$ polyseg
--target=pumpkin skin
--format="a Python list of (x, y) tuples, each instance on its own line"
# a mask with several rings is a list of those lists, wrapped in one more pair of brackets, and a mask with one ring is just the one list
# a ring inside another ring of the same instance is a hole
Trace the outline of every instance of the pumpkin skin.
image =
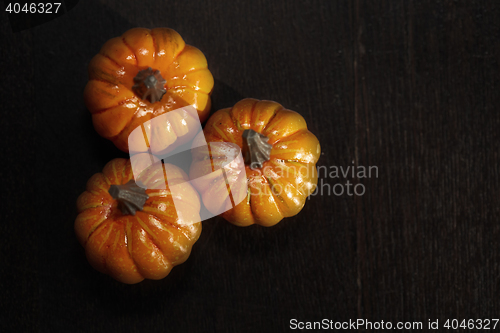
[[(129, 136), (133, 130), (148, 120), (176, 109), (190, 105), (196, 109), (199, 120), (189, 116), (185, 118), (175, 117), (165, 129), (167, 137), (174, 138), (163, 143), (163, 150), (171, 149), (192, 139), (200, 122), (204, 122), (208, 116), (211, 104), (210, 97), (214, 83), (213, 77), (207, 67), (207, 61), (202, 52), (193, 46), (187, 45), (176, 31), (166, 28), (156, 28), (151, 30), (143, 28), (135, 28), (126, 32), (120, 37), (113, 38), (106, 42), (99, 52), (91, 61), (88, 68), (89, 80), (84, 91), (85, 104), (91, 113), (95, 129), (101, 136), (111, 140), (121, 151), (128, 152)], [(149, 99), (144, 99), (133, 89), (134, 79), (140, 71), (150, 68), (160, 71), (162, 78), (167, 81), (163, 86), (166, 92), (160, 100), (153, 103)], [(150, 128), (145, 128), (146, 135), (150, 135)], [(148, 147), (144, 146), (137, 151), (146, 151)]]
[[(271, 226), (276, 224), (284, 218), (298, 214), (303, 207), (306, 199), (315, 189), (317, 184), (317, 176), (316, 163), (320, 155), (320, 145), (315, 135), (308, 131), (304, 118), (296, 112), (284, 108), (278, 103), (271, 101), (261, 101), (254, 99), (244, 99), (231, 108), (219, 110), (211, 116), (206, 125), (203, 132), (206, 142), (231, 142), (243, 149), (243, 131), (251, 129), (269, 138), (268, 143), (272, 145), (269, 160), (264, 162), (261, 167), (252, 169), (249, 165), (245, 165), (247, 190), (244, 200), (239, 203), (235, 202), (236, 206), (220, 215), (228, 221), (239, 226), (248, 226), (254, 224), (265, 226)], [(197, 188), (200, 193), (207, 208), (215, 207), (225, 191), (224, 180), (219, 178), (209, 188)], [(215, 150), (209, 158), (193, 154), (193, 161), (190, 172), (191, 179), (196, 178), (200, 171), (210, 167), (210, 164), (217, 166), (219, 153)], [(199, 146), (199, 135), (192, 146)], [(221, 193), (213, 193), (218, 188), (222, 189)], [(228, 171), (228, 177), (233, 176)]]
[(138, 179), (146, 179), (148, 189), (144, 192), (149, 196), (141, 210), (132, 215), (124, 215), (118, 207), (118, 203), (108, 192), (111, 185), (122, 185), (134, 179), (130, 159), (114, 159), (105, 166), (102, 172), (94, 175), (89, 179), (86, 189), (77, 200), (78, 215), (75, 222), (75, 230), (78, 240), (85, 249), (88, 261), (97, 270), (108, 275), (121, 282), (131, 284), (137, 283), (145, 279), (161, 279), (168, 275), (173, 267), (184, 262), (189, 256), (193, 245), (197, 240), (201, 232), (201, 223), (191, 223), (191, 221), (199, 221), (200, 202), (197, 192), (186, 182), (187, 176), (180, 168), (169, 164), (163, 164), (169, 175), (169, 185), (182, 184), (182, 201), (191, 208), (187, 210), (191, 216), (184, 216), (184, 221), (178, 217), (168, 185), (165, 184), (163, 172), (142, 172), (146, 176)]

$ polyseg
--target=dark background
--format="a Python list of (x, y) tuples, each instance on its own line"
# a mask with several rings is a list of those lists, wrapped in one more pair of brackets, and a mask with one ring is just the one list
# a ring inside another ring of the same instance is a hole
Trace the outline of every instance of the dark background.
[[(279, 332), (288, 330), (292, 317), (301, 321), (365, 319), (373, 321), (422, 321), (426, 327), (428, 320), (498, 318), (499, 312), (499, 131), (500, 2), (492, 1), (238, 1), (109, 1), (85, 0), (56, 20), (13, 34), (5, 11), (1, 14), (1, 138), (2, 142), (0, 250), (1, 289), (0, 298), (3, 331), (77, 332), (129, 331), (144, 332)], [(378, 178), (352, 179), (322, 179), (329, 184), (351, 182), (363, 184), (367, 192), (362, 196), (317, 195), (309, 200), (301, 213), (270, 228), (255, 226), (240, 229), (217, 217), (203, 222), (203, 232), (186, 264), (178, 265), (166, 279), (125, 286), (91, 269), (74, 234), (75, 202), (89, 178), (113, 158), (127, 156), (95, 133), (82, 97), (87, 78), (87, 65), (105, 41), (135, 27), (171, 27), (204, 53), (215, 79), (212, 111), (231, 106), (244, 97), (274, 100), (302, 114), (321, 144), (322, 152), (318, 165), (346, 167), (351, 165), (378, 166)]]

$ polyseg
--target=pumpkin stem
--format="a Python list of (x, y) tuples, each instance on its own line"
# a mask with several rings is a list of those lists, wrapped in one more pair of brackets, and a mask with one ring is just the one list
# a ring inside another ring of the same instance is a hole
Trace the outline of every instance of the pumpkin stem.
[(249, 165), (251, 169), (262, 168), (264, 162), (269, 161), (272, 145), (268, 143), (269, 138), (251, 129), (244, 130), (242, 137), (243, 139), (243, 148), (242, 152), (245, 160), (245, 164)]
[(111, 185), (108, 191), (113, 198), (118, 201), (118, 207), (124, 215), (135, 215), (136, 211), (141, 211), (143, 208), (146, 201), (149, 197), (146, 193), (144, 188), (137, 185), (134, 180), (130, 180), (128, 183), (121, 185)]
[(136, 84), (131, 87), (137, 95), (143, 100), (149, 98), (150, 102), (154, 103), (161, 100), (166, 91), (164, 87), (166, 81), (161, 75), (159, 70), (153, 70), (150, 66), (149, 68), (139, 71), (134, 80)]

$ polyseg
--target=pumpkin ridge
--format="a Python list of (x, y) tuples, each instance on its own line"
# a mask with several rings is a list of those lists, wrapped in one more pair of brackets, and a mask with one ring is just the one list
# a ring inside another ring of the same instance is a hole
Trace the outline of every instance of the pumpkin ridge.
[(281, 208), (280, 205), (276, 199), (288, 208), (288, 206), (284, 201), (280, 195), (276, 193), (275, 186), (270, 177), (264, 177), (268, 186), (270, 190), (270, 192), (276, 205), (278, 211), (282, 216), (286, 216), (283, 213)]
[(139, 216), (137, 216), (137, 220), (142, 229), (146, 231), (146, 235), (147, 233), (152, 239), (157, 241), (157, 238), (152, 231)]
[(89, 232), (85, 239), (85, 244), (83, 245), (86, 245), (88, 241), (94, 232), (102, 225), (108, 221), (110, 209), (108, 211), (101, 220), (95, 223), (95, 224)]
[(138, 67), (138, 62), (139, 64), (138, 59), (136, 53), (136, 51), (132, 49), (132, 48), (126, 41), (124, 37), (122, 37), (121, 40), (126, 47), (131, 51), (135, 59), (136, 63), (136, 67)]
[(151, 37), (152, 42), (153, 46), (154, 52), (152, 52), (153, 62), (154, 64), (156, 61), (156, 55), (158, 51), (157, 44), (154, 35), (150, 32), (152, 31), (148, 29), (148, 32)]
[(118, 241), (120, 237), (120, 233), (122, 232), (115, 232), (115, 238), (113, 242), (112, 249), (115, 250), (117, 246)]
[(171, 215), (164, 214), (163, 215), (164, 211), (150, 205), (145, 206), (143, 209), (143, 211), (156, 217), (159, 217), (159, 215), (165, 216), (171, 218), (176, 218)]
[(285, 109), (282, 107), (281, 109), (277, 110), (275, 110), (275, 112), (268, 120), (266, 125), (265, 125), (260, 133), (262, 133), (266, 131), (268, 126), (269, 126), (270, 122), (271, 123), (281, 110)]
[[(174, 86), (167, 88), (167, 91), (171, 90), (184, 89), (190, 88), (189, 86), (185, 85), (177, 85), (175, 86)], [(195, 91), (194, 89), (193, 91)]]
[(110, 221), (109, 228), (107, 233), (105, 237), (102, 242), (101, 241), (98, 249), (98, 251), (100, 251), (103, 245), (107, 242), (112, 231), (113, 230), (112, 227), (111, 227), (114, 222), (115, 221)]
[[(283, 165), (275, 161), (278, 161), (276, 160), (292, 163), (297, 163), (302, 165), (300, 166), (305, 166), (310, 163), (305, 163), (288, 160), (273, 158), (271, 154), (271, 160), (270, 158), (269, 162), (274, 165), (273, 169), (275, 168), (282, 169), (283, 167)], [(288, 173), (291, 168), (293, 171), (293, 175), (297, 175), (294, 168), (290, 167), (285, 165), (285, 166), (287, 170), (286, 172)]]
[(298, 187), (294, 184), (292, 183), (294, 182), (287, 181), (288, 185), (292, 187), (293, 189), (298, 190), (296, 191), (300, 193), (298, 194), (304, 195), (303, 191)]
[(251, 120), (254, 119), (254, 115), (255, 115), (255, 119), (259, 119), (261, 113), (260, 108), (256, 110), (255, 111), (256, 107), (256, 106), (258, 103), (259, 102), (255, 103), (251, 111)]
[[(187, 240), (190, 240), (190, 236), (187, 234), (185, 229), (180, 225), (176, 223), (173, 223), (165, 219), (165, 220), (161, 217), (156, 217), (161, 221), (159, 222), (164, 222), (180, 232)], [(194, 224), (200, 223), (201, 225), (201, 221)]]
[(127, 250), (131, 259), (136, 267), (137, 267), (136, 263), (132, 255), (132, 245), (131, 226), (132, 222), (131, 222), (127, 219), (124, 230), (125, 232), (125, 239), (126, 239), (125, 243), (127, 247)]
[[(103, 173), (102, 174), (104, 179), (106, 183), (107, 183), (110, 187), (112, 183), (111, 182), (109, 178)], [(109, 186), (106, 190), (105, 188), (106, 193), (109, 189)], [(101, 189), (103, 189), (102, 187)]]
[[(254, 195), (253, 195), (249, 185), (249, 192), (250, 192), (248, 196), (249, 198), (249, 200), (247, 200), (246, 204), (250, 206), (250, 211), (252, 215), (254, 221), (257, 220), (257, 216), (254, 209), (255, 204), (252, 203), (252, 199)], [(254, 178), (256, 177), (251, 177)], [(249, 182), (250, 184), (250, 181)]]
[[(176, 199), (176, 201), (182, 202), (192, 207), (193, 209), (197, 207), (195, 205), (194, 207), (191, 203), (191, 200), (187, 201), (185, 200), (183, 196), (179, 197), (181, 198)], [(199, 195), (198, 193), (198, 197), (199, 199)], [(171, 196), (171, 193), (170, 194)], [(174, 205), (175, 207), (175, 204)]]
[(133, 223), (127, 220), (126, 226), (124, 227), (125, 241), (125, 242), (129, 256), (134, 266), (134, 270), (144, 279), (144, 277), (140, 272), (136, 261), (132, 253), (132, 243), (131, 226), (129, 226)]
[(122, 179), (119, 179), (118, 181), (118, 176), (116, 168), (116, 163), (112, 163), (111, 166), (112, 164), (112, 169), (113, 175), (116, 181), (116, 183), (122, 184)]
[(182, 85), (170, 88), (172, 89), (172, 90), (181, 88), (186, 89), (188, 89), (194, 92), (195, 93), (202, 93), (206, 95), (209, 95), (209, 92), (206, 92), (202, 90), (199, 88), (194, 87), (189, 85), (180, 86)]
[(104, 205), (100, 204), (94, 205), (95, 204), (91, 204), (89, 205), (83, 206), (83, 210), (82, 208), (80, 212), (82, 212), (88, 209), (95, 208), (110, 206), (108, 205)]
[(168, 264), (169, 266), (172, 265), (171, 259), (170, 261), (167, 256), (167, 255), (161, 248), (157, 243), (157, 239), (152, 236), (154, 235), (149, 234), (146, 230), (146, 237), (147, 237), (149, 241), (151, 246), (157, 249), (159, 253), (160, 253), (163, 255), (164, 259)]
[(215, 124), (211, 127), (213, 127), (221, 139), (227, 142), (233, 142), (232, 140), (228, 138), (220, 128), (219, 129), (217, 124)]
[[(233, 108), (230, 108), (228, 112), (229, 115), (231, 120), (238, 130), (239, 131), (241, 131), (242, 128), (240, 123), (239, 123), (238, 119), (236, 119), (234, 115)], [(253, 108), (252, 111), (250, 112), (253, 112)], [(255, 108), (255, 105), (254, 106)]]
[(168, 220), (154, 214), (150, 214), (157, 218), (160, 222), (166, 224), (180, 232), (185, 238), (189, 240), (190, 239), (183, 228), (175, 223), (173, 223), (169, 221)]
[(111, 85), (115, 85), (115, 87), (118, 83), (119, 84), (123, 86), (121, 83), (113, 82), (106, 80), (102, 78), (92, 78), (88, 81), (96, 81), (106, 83)]
[[(188, 46), (180, 35), (176, 31), (166, 27), (166, 31), (161, 32), (164, 36), (167, 30), (169, 34), (174, 33), (168, 37), (166, 38), (169, 38), (169, 43), (171, 43), (175, 44), (175, 46), (172, 50), (177, 50), (177, 53), (173, 52), (172, 55), (171, 61), (174, 63), (181, 53), (182, 54), (186, 48), (186, 46)], [(181, 50), (179, 46), (179, 41), (174, 37), (178, 37), (180, 40), (184, 45)], [(156, 28), (152, 30), (156, 29), (163, 30), (162, 28)], [(151, 35), (153, 35), (152, 32)], [(178, 34), (177, 35), (177, 36), (174, 35)]]
[[(147, 212), (146, 213), (153, 216), (162, 222), (163, 222), (163, 218), (170, 218), (174, 219), (175, 217), (170, 216), (172, 215), (165, 215), (160, 213), (163, 212), (152, 205), (153, 202), (148, 199), (148, 200), (145, 204), (143, 210), (143, 212)], [(173, 226), (173, 227), (177, 227), (175, 225), (170, 222), (166, 220), (165, 221), (166, 223)]]
[[(161, 197), (159, 198), (165, 197), (169, 197), (167, 196), (172, 194), (171, 193), (170, 191), (165, 189), (166, 190), (157, 190), (155, 189), (153, 193), (149, 192), (149, 191), (147, 192), (150, 198), (157, 197)], [(160, 193), (160, 191), (166, 191), (169, 193)]]
[[(129, 159), (125, 164), (123, 168), (122, 169), (122, 183), (124, 182), (123, 180), (126, 179), (125, 183), (129, 181), (131, 179), (127, 179), (130, 178), (125, 176), (125, 171), (129, 171), (130, 167), (131, 169), (131, 163)], [(135, 182), (135, 179), (134, 180)]]
[(112, 62), (117, 66), (123, 69), (124, 67), (124, 66), (119, 64), (116, 60), (112, 58), (108, 55), (104, 53), (100, 53), (102, 52), (98, 53), (100, 54), (111, 61)]
[(99, 111), (92, 112), (92, 115), (102, 114), (103, 113), (110, 110), (120, 106), (127, 103), (128, 102), (137, 99), (135, 98), (130, 98), (121, 101), (117, 103), (119, 104), (113, 105), (113, 106), (98, 110)]
[[(119, 133), (112, 137), (111, 137), (107, 139), (114, 140), (123, 134), (124, 131), (127, 130), (130, 125), (130, 123), (133, 121), (129, 121)], [(136, 127), (136, 128), (142, 125), (142, 124)], [(132, 132), (131, 130), (130, 132)], [(148, 147), (149, 149), (149, 146)]]
[(262, 132), (266, 132), (268, 129), (272, 129), (273, 127), (278, 125), (279, 123), (274, 124), (270, 127), (269, 127), (273, 121), (282, 110), (284, 110), (285, 109), (281, 109), (275, 113), (269, 120), (265, 127), (263, 128)]
[(90, 231), (88, 235), (85, 240), (85, 245), (86, 245), (95, 232), (100, 228), (101, 228), (107, 223), (108, 217), (107, 215), (102, 222)]
[[(303, 128), (289, 134), (285, 136), (281, 137), (274, 142), (276, 143), (281, 142), (281, 140), (289, 138), (292, 136), (301, 132), (308, 132), (312, 134), (307, 128)], [(294, 141), (298, 141), (296, 140), (291, 140)]]
[(204, 70), (208, 70), (208, 66), (204, 67), (202, 67), (187, 71), (186, 74), (196, 73), (196, 72)]

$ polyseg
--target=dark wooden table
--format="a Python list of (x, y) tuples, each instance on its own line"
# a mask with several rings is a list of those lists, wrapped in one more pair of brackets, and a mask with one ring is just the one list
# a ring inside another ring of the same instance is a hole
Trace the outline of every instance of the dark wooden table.
[[(302, 322), (328, 320), (339, 322), (361, 319), (374, 322), (420, 322), (439, 321), (441, 332), (447, 319), (499, 319), (500, 237), (499, 217), (500, 39), (500, 4), (495, 1), (317, 1), (159, 1), (151, 2), (86, 0), (58, 19), (14, 34), (4, 11), (1, 15), (1, 80), (2, 196), (0, 234), (2, 284), (0, 290), (2, 332), (40, 331), (45, 332), (278, 332), (290, 330), (292, 318)], [(203, 232), (187, 262), (175, 268), (166, 279), (129, 286), (121, 284), (91, 269), (74, 235), (75, 203), (88, 178), (113, 158), (127, 156), (96, 134), (82, 99), (89, 61), (105, 41), (133, 27), (167, 26), (179, 32), (186, 42), (203, 50), (215, 79), (212, 111), (231, 106), (244, 97), (274, 100), (302, 114), (322, 145), (322, 154), (318, 165), (330, 171), (319, 179), (323, 193), (310, 198), (301, 213), (270, 228), (257, 227), (238, 228), (217, 217), (203, 222)], [(332, 169), (376, 166), (371, 177), (332, 177)], [(340, 190), (348, 181), (364, 191), (364, 195), (337, 195), (328, 189)]]

